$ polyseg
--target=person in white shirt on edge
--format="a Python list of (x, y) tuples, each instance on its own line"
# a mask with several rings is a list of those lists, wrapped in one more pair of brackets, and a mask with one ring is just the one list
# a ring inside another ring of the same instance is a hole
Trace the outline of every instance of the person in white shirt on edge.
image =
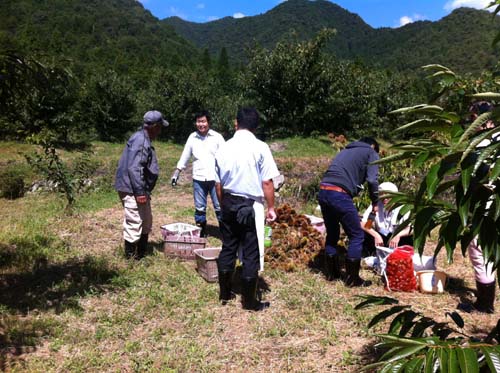
[[(235, 297), (232, 291), (232, 277), (234, 272), (237, 253), (241, 251), (242, 270), (241, 275), (241, 286), (242, 304), (244, 309), (255, 311), (260, 311), (270, 306), (268, 302), (260, 302), (256, 295), (258, 280), (258, 271), (263, 269), (263, 260), (264, 220), (273, 221), (277, 218), (274, 208), (274, 190), (273, 179), (279, 177), (279, 172), (268, 145), (256, 138), (254, 134), (259, 122), (259, 115), (256, 109), (251, 107), (245, 107), (238, 110), (235, 126), (236, 132), (232, 138), (222, 145), (216, 154), (216, 187), (218, 196), (221, 202), (222, 216), (220, 223), (220, 228), (222, 236), (222, 249), (217, 260), (220, 291), (219, 298), (223, 305)], [(267, 205), (267, 214), (264, 214), (264, 200)]]
[[(409, 217), (409, 213), (403, 217), (399, 217), (400, 206), (390, 210), (386, 209), (386, 205), (389, 201), (388, 197), (378, 201), (378, 210), (374, 217), (372, 226), (367, 228), (366, 224), (372, 212), (372, 204), (365, 211), (362, 218), (362, 227), (365, 232), (365, 236), (363, 244), (363, 257), (374, 255), (376, 246), (395, 248), (399, 246), (408, 245), (413, 246), (413, 239), (410, 226), (405, 227), (402, 231), (395, 235), (393, 233), (399, 225)], [(397, 186), (391, 182), (384, 182), (379, 185), (379, 196), (384, 192), (398, 192)]]
[(210, 194), (217, 219), (220, 223), (220, 204), (216, 194), (215, 185), (215, 154), (219, 147), (225, 142), (223, 136), (210, 128), (211, 122), (211, 118), (208, 112), (205, 110), (195, 114), (195, 119), (196, 131), (190, 134), (171, 180), (172, 187), (177, 184), (180, 172), (185, 169), (190, 159), (193, 158), (193, 192), (195, 208), (194, 220), (197, 226), (202, 228), (201, 234), (202, 238), (206, 236), (206, 213), (208, 194)]
[[(458, 308), (467, 312), (494, 313), (494, 308), (496, 288), (496, 270), (492, 262), (486, 262), (484, 257), (482, 248), (478, 244), (478, 240), (476, 236), (470, 243), (467, 250), (471, 264), (472, 262), (476, 283), (476, 300), (473, 304), (465, 303), (459, 303)], [(490, 183), (483, 185), (474, 180), (480, 180), (483, 176), (488, 175), (491, 171), (487, 165), (483, 164), (475, 173), (476, 176), (473, 178), (470, 186), (471, 193), (477, 193), (482, 188), (486, 187), (494, 190), (495, 186), (492, 179)], [(473, 123), (480, 115), (494, 110), (494, 106), (490, 103), (486, 101), (480, 101), (472, 104), (469, 109), (470, 115), (470, 123)], [(490, 139), (483, 139), (475, 148), (479, 150), (491, 146), (500, 141), (500, 131), (494, 131)], [(496, 127), (494, 121), (490, 120), (477, 129), (480, 134), (484, 131), (491, 131)], [(486, 212), (492, 207), (493, 198), (491, 196), (486, 205)], [(479, 157), (479, 153), (475, 156)]]

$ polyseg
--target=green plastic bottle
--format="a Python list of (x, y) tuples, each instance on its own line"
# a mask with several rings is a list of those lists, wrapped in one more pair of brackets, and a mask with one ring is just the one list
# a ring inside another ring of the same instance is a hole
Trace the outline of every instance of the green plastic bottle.
[(264, 247), (268, 248), (272, 246), (272, 229), (269, 225), (265, 225), (264, 228)]

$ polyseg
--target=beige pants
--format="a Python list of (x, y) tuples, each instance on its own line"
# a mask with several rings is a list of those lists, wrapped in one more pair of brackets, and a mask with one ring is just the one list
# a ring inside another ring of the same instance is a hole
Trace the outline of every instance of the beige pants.
[(152, 214), (150, 200), (149, 196), (146, 204), (138, 204), (134, 196), (129, 194), (118, 193), (124, 208), (123, 235), (124, 240), (132, 243), (137, 242), (142, 234), (149, 234), (152, 228)]

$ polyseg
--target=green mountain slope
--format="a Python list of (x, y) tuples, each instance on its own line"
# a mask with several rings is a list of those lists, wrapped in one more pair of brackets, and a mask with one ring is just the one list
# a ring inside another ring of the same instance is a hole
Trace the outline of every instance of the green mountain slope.
[(329, 45), (329, 50), (339, 57), (347, 59), (360, 59), (369, 63), (388, 68), (411, 69), (430, 63), (441, 63), (462, 72), (477, 71), (493, 65), (500, 56), (499, 50), (491, 49), (491, 42), (496, 31), (500, 26), (497, 16), (494, 20), (489, 12), (465, 8), (459, 9), (437, 22), (418, 22), (396, 29), (386, 28), (374, 29), (368, 25), (358, 16), (328, 1), (288, 0), (264, 14), (238, 19), (230, 17), (202, 24), (187, 22), (175, 17), (165, 19), (163, 22), (171, 26), (181, 35), (201, 48), (206, 48), (214, 55), (224, 46), (234, 61), (245, 61), (245, 47), (256, 43), (271, 48), (279, 40), (288, 36), (293, 29), (300, 40), (308, 38), (324, 27), (337, 29), (337, 35)]
[(181, 65), (199, 53), (197, 49), (184, 39), (178, 36), (172, 27), (160, 22), (136, 0), (1, 0), (0, 5), (0, 45), (4, 48), (12, 47), (39, 56), (66, 58), (77, 68), (94, 69), (104, 67), (111, 67), (119, 71), (128, 72), (154, 65)]
[(357, 46), (364, 36), (369, 34), (373, 29), (368, 25), (357, 15), (349, 12), (337, 5), (327, 1), (287, 0), (266, 13), (256, 16), (237, 19), (229, 17), (206, 23), (194, 23), (185, 21), (177, 17), (168, 18), (162, 21), (171, 26), (181, 35), (201, 48), (206, 48), (214, 55), (219, 52), (222, 47), (226, 47), (231, 57), (240, 61), (245, 58), (245, 47), (250, 46), (255, 42), (267, 47), (273, 47), (277, 41), (290, 36), (292, 29), (301, 40), (310, 38), (320, 30), (326, 27), (335, 28), (340, 36), (334, 39), (333, 50), (342, 57), (348, 57), (352, 55), (351, 50)]

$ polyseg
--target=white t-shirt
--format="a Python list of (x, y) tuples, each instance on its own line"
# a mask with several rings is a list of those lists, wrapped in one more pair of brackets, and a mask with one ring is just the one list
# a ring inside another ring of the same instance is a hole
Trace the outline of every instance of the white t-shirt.
[[(374, 229), (378, 232), (385, 236), (392, 234), (395, 230), (401, 223), (409, 218), (409, 212), (403, 217), (399, 218), (399, 211), (401, 210), (402, 206), (397, 207), (390, 211), (384, 208), (383, 202), (379, 201), (378, 204), (378, 211), (372, 227)], [(365, 211), (362, 218), (362, 224), (364, 225), (368, 219), (369, 214), (372, 212), (372, 206), (370, 205)]]

